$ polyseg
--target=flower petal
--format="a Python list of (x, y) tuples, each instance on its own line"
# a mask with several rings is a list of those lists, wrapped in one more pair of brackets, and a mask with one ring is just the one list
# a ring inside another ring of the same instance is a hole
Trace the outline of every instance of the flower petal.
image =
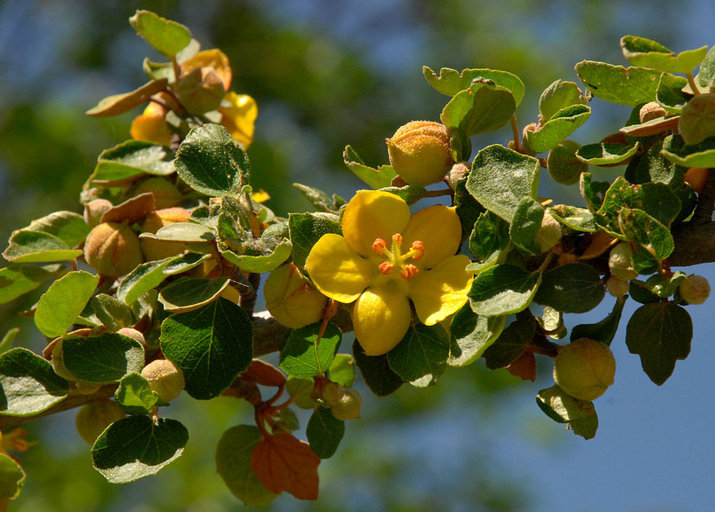
[(432, 268), (446, 258), (455, 254), (460, 246), (462, 230), (460, 221), (455, 208), (442, 205), (435, 205), (416, 212), (411, 218), (406, 228), (403, 232), (403, 247), (406, 252), (414, 241), (421, 240), (424, 244), (424, 254), (422, 258), (414, 263), (419, 267), (428, 269)]
[(306, 260), (305, 267), (318, 290), (325, 295), (339, 302), (346, 303), (354, 302), (378, 272), (376, 267), (353, 251), (342, 236), (335, 234), (324, 234), (312, 248)]
[(343, 234), (351, 248), (364, 257), (370, 257), (374, 254), (372, 250), (372, 245), (376, 238), (381, 238), (387, 242), (389, 248), (392, 235), (396, 233), (401, 233), (407, 224), (410, 216), (409, 208), (405, 201), (393, 194), (381, 191), (369, 190), (361, 190), (350, 200), (343, 215), (341, 223)]
[(225, 95), (223, 105), (227, 105), (219, 107), (219, 112), (222, 114), (221, 123), (228, 130), (232, 137), (242, 144), (243, 149), (247, 149), (253, 140), (254, 129), (254, 125), (258, 112), (255, 100), (250, 96), (243, 94), (239, 95), (231, 91)]
[(410, 286), (410, 298), (414, 304), (419, 320), (426, 325), (434, 325), (460, 309), (468, 300), (467, 294), (471, 286), (473, 274), (464, 269), (471, 262), (466, 255), (455, 255), (444, 260), (431, 270), (420, 272), (409, 280)]
[(412, 314), (408, 299), (399, 289), (389, 285), (376, 288), (369, 288), (362, 293), (356, 302), (353, 311), (353, 324), (356, 337), (366, 355), (373, 356), (385, 354), (397, 345), (405, 335), (409, 327)]

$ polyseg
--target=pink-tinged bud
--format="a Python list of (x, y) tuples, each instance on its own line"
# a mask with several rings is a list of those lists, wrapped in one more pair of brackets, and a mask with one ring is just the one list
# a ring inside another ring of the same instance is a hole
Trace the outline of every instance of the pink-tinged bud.
[(413, 185), (424, 186), (441, 181), (454, 163), (450, 143), (450, 138), (447, 128), (440, 123), (424, 121), (412, 121), (399, 128), (391, 138), (387, 140), (390, 163), (397, 174), (406, 182)]

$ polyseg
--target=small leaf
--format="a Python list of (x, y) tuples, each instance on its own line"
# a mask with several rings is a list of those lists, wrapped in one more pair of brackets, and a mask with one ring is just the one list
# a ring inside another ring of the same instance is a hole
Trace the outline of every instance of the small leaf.
[(587, 209), (564, 205), (556, 205), (547, 209), (550, 214), (560, 223), (572, 230), (584, 232), (597, 232), (593, 214)]
[(427, 66), (423, 66), (423, 74), (429, 83), (439, 92), (448, 96), (452, 97), (460, 92), (469, 88), (475, 79), (484, 79), (491, 80), (498, 85), (507, 89), (511, 92), (514, 98), (516, 106), (520, 104), (523, 98), (525, 90), (523, 82), (515, 75), (511, 73), (503, 71), (484, 68), (478, 69), (464, 69), (461, 73), (453, 69), (447, 68), (441, 68), (439, 76)]
[(31, 265), (13, 264), (1, 269), (0, 270), (0, 305), (9, 302), (35, 289), (48, 279), (61, 277), (66, 270), (58, 265), (40, 267)]
[(132, 311), (127, 305), (114, 297), (106, 294), (99, 294), (91, 299), (89, 303), (97, 318), (101, 321), (103, 325), (114, 331), (118, 330), (125, 327), (130, 327), (135, 324)]
[(669, 229), (652, 216), (639, 209), (632, 209), (624, 208), (620, 211), (619, 218), (619, 223), (623, 232), (629, 239), (634, 241), (642, 248), (659, 262), (670, 256), (674, 248), (674, 241)]
[(158, 299), (164, 306), (165, 311), (177, 313), (183, 313), (197, 309), (219, 298), (229, 285), (229, 277), (221, 277), (214, 279), (195, 278), (191, 279), (182, 277), (163, 288), (159, 294)]
[(625, 57), (633, 64), (651, 68), (661, 71), (676, 73), (688, 73), (693, 71), (706, 56), (708, 47), (704, 46), (698, 49), (681, 52), (677, 55), (666, 47), (654, 41), (641, 37), (628, 35), (621, 38), (620, 43)]
[(254, 449), (262, 439), (261, 432), (256, 426), (246, 425), (237, 425), (224, 432), (217, 446), (216, 453), (216, 463), (217, 471), (230, 491), (246, 505), (266, 505), (278, 496), (269, 491), (258, 479), (251, 466), (251, 458)]
[(117, 293), (117, 298), (123, 301), (127, 304), (131, 304), (148, 291), (154, 288), (170, 275), (186, 271), (197, 266), (204, 261), (210, 256), (188, 253), (181, 256), (176, 256), (160, 260), (148, 262), (139, 265), (126, 276), (120, 284)]
[(348, 388), (352, 387), (356, 378), (355, 367), (355, 363), (352, 356), (348, 354), (337, 354), (328, 371), (328, 376), (331, 381), (337, 383), (343, 387)]
[(509, 264), (502, 264), (482, 271), (474, 280), (469, 295), (470, 304), (474, 312), (480, 315), (489, 316), (505, 315), (518, 312), (528, 307), (538, 288), (541, 278), (540, 272), (532, 273), (520, 267)]
[(115, 400), (126, 413), (144, 415), (149, 414), (155, 406), (159, 404), (161, 400), (156, 392), (152, 391), (146, 378), (136, 373), (131, 373), (126, 375), (120, 380), (119, 385), (115, 393)]
[(238, 255), (229, 250), (221, 250), (221, 255), (235, 265), (241, 270), (245, 272), (258, 273), (264, 273), (272, 271), (286, 261), (291, 254), (292, 250), (292, 245), (288, 240), (284, 240), (275, 247), (269, 254), (261, 255)]
[(0, 341), (0, 355), (5, 353), (11, 348), (14, 341), (21, 329), (16, 327), (8, 330), (5, 334)]
[(601, 62), (589, 61), (583, 61), (574, 66), (579, 77), (594, 95), (609, 102), (627, 105), (634, 107), (641, 104), (654, 101), (660, 78), (661, 72), (656, 70), (640, 67), (632, 67), (626, 68)]
[(252, 468), (258, 479), (267, 489), (274, 493), (288, 492), (299, 499), (314, 500), (318, 498), (318, 486), (319, 482), (317, 469), (320, 463), (320, 458), (312, 452), (308, 443), (299, 440), (287, 433), (279, 433), (263, 439), (255, 446), (251, 459)]
[(541, 153), (553, 148), (556, 146), (587, 121), (591, 113), (591, 108), (580, 104), (576, 104), (564, 108), (556, 112), (545, 124), (535, 131), (527, 131), (525, 141), (529, 148), (536, 153)]
[(450, 341), (448, 333), (441, 325), (426, 326), (418, 323), (415, 327), (410, 328), (400, 343), (387, 354), (388, 363), (391, 369), (404, 380), (417, 387), (423, 387), (435, 384), (446, 367), (446, 362), (449, 355)]
[[(700, 92), (705, 92), (710, 90), (715, 82), (715, 46), (711, 46), (705, 58), (701, 63), (699, 73), (695, 76), (694, 80)], [(683, 87), (683, 92), (692, 95), (694, 92), (689, 83)]]
[(485, 351), (483, 355), (487, 368), (492, 369), (505, 368), (519, 357), (534, 338), (536, 330), (536, 322), (531, 319), (518, 319), (506, 327), (496, 341), (489, 346)]
[(573, 341), (580, 338), (589, 338), (600, 342), (609, 346), (616, 334), (623, 310), (625, 302), (625, 298), (619, 297), (615, 303), (612, 311), (605, 319), (593, 324), (581, 324), (574, 326), (571, 331), (570, 340)]
[(11, 262), (20, 263), (38, 263), (61, 261), (69, 261), (73, 260), (83, 253), (81, 250), (74, 250), (58, 237), (44, 232), (33, 231), (26, 229), (13, 231), (9, 241), (9, 247), (1, 254), (5, 259)]
[(341, 234), (341, 230), (336, 216), (323, 214), (305, 213), (289, 213), (289, 229), (290, 237), (293, 247), (293, 261), (298, 267), (302, 268), (309, 253), (312, 247), (323, 235), (328, 233)]
[(506, 248), (509, 242), (509, 224), (502, 219), (491, 212), (487, 211), (480, 214), (475, 223), (469, 238), (469, 246), (471, 254), (478, 260), (484, 262), (497, 251), (500, 251)]
[(506, 322), (507, 315), (486, 317), (478, 315), (472, 311), (471, 306), (467, 304), (454, 315), (450, 328), (451, 340), (449, 355), (447, 365), (460, 367), (468, 365), (479, 359), (487, 348), (494, 343), (502, 332)]
[(598, 420), (596, 412), (592, 402), (586, 402), (572, 398), (566, 394), (556, 385), (549, 388), (541, 390), (537, 395), (536, 399), (537, 403), (544, 413), (552, 419), (560, 423), (570, 423), (575, 435), (579, 435), (585, 439), (591, 439), (595, 436), (598, 425)]
[(7, 500), (12, 500), (18, 497), (24, 485), (26, 478), (26, 474), (18, 462), (10, 456), (4, 453), (0, 453), (0, 499)]
[(323, 336), (319, 338), (321, 323), (316, 323), (311, 325), (292, 331), (280, 354), (280, 368), (290, 376), (298, 378), (309, 378), (320, 375), (324, 375), (333, 362), (341, 342), (342, 334), (334, 324), (328, 322)]
[(104, 98), (94, 107), (86, 111), (86, 115), (98, 117), (113, 116), (125, 113), (144, 103), (148, 102), (153, 95), (166, 90), (168, 82), (165, 78), (151, 81), (133, 91), (114, 95)]
[(575, 83), (564, 81), (559, 79), (554, 82), (544, 90), (539, 100), (539, 109), (541, 116), (542, 122), (547, 122), (559, 111), (567, 107), (574, 105), (584, 105), (588, 103), (581, 91)]
[(623, 162), (634, 155), (638, 151), (639, 144), (636, 142), (633, 146), (629, 146), (620, 144), (606, 143), (597, 143), (584, 145), (576, 151), (576, 157), (581, 161), (588, 164), (597, 165), (608, 165), (617, 164)]
[(530, 156), (524, 155), (500, 145), (492, 145), (481, 150), (474, 160), (471, 171), (466, 183), (466, 187), (470, 194), (485, 207), (510, 223), (519, 202), (526, 197), (537, 198), (538, 185), (540, 172), (540, 165), (538, 160)]
[(391, 166), (387, 165), (383, 165), (376, 169), (368, 166), (364, 163), (355, 150), (350, 146), (346, 146), (343, 153), (343, 159), (346, 166), (352, 172), (360, 179), (374, 189), (380, 189), (391, 185), (392, 181), (397, 175)]
[(34, 321), (38, 329), (46, 336), (51, 338), (64, 334), (73, 323), (89, 301), (99, 281), (99, 277), (84, 271), (72, 271), (54, 282), (39, 300), (34, 317)]
[(300, 408), (311, 410), (316, 406), (315, 402), (311, 396), (314, 390), (314, 383), (312, 379), (298, 379), (293, 377), (289, 377), (286, 382), (286, 390), (293, 399), (293, 403)]
[(340, 207), (346, 204), (345, 200), (335, 194), (331, 197), (321, 190), (303, 185), (299, 183), (293, 183), (293, 187), (297, 189), (311, 204), (317, 210), (323, 212), (337, 212)]
[(177, 173), (191, 188), (206, 195), (222, 197), (238, 193), (243, 185), (248, 184), (250, 166), (246, 153), (222, 125), (206, 124), (198, 128), (193, 129), (186, 137), (177, 150), (175, 164)]
[(709, 137), (715, 136), (715, 93), (701, 94), (692, 98), (683, 108), (678, 126), (678, 128), (685, 144), (690, 145), (697, 144)]
[(559, 311), (567, 313), (583, 313), (596, 307), (602, 300), (605, 294), (604, 285), (597, 270), (585, 263), (569, 263), (545, 272), (539, 288), (534, 298), (537, 303), (550, 306)]
[(675, 368), (676, 360), (685, 358), (689, 355), (693, 331), (691, 317), (683, 307), (671, 303), (653, 302), (642, 306), (634, 312), (628, 323), (626, 334), (626, 343), (630, 352), (640, 356), (642, 366), (644, 371), (655, 384), (662, 385), (670, 376)]
[(109, 185), (125, 183), (138, 178), (146, 174), (161, 176), (172, 174), (175, 170), (172, 162), (173, 158), (171, 151), (167, 148), (150, 142), (130, 140), (103, 151), (100, 155), (93, 173), (90, 177), (89, 181), (96, 184)]
[(353, 343), (353, 352), (357, 366), (360, 370), (365, 382), (374, 394), (379, 397), (387, 396), (395, 392), (403, 383), (403, 379), (390, 368), (386, 354), (378, 356), (367, 356), (357, 340)]
[(14, 416), (29, 416), (42, 412), (65, 399), (69, 390), (69, 383), (55, 374), (50, 362), (26, 349), (18, 347), (5, 352), (0, 358), (0, 414)]
[(670, 161), (684, 167), (691, 167), (710, 168), (715, 167), (715, 135), (703, 140), (697, 144), (690, 145), (686, 145), (680, 135), (669, 135), (663, 142), (663, 148), (660, 153)]
[(183, 25), (173, 21), (163, 18), (152, 12), (144, 10), (137, 10), (134, 16), (129, 19), (131, 25), (147, 42), (166, 56), (173, 57), (187, 46), (191, 41), (191, 34), (188, 28)]
[(91, 451), (94, 467), (111, 483), (127, 483), (157, 473), (165, 466), (180, 456), (188, 440), (188, 432), (184, 426), (176, 420), (162, 419), (152, 420), (149, 416), (137, 415), (120, 419), (109, 426), (94, 443)]
[(60, 339), (53, 351), (53, 359), (58, 358), (56, 367), (64, 367), (74, 379), (84, 382), (99, 384), (118, 382), (121, 378), (130, 373), (140, 373), (144, 365), (145, 352), (143, 347), (137, 340), (118, 333), (103, 333), (96, 336)]
[(55, 236), (64, 242), (70, 247), (73, 248), (83, 243), (91, 229), (86, 223), (83, 217), (76, 213), (68, 211), (58, 211), (38, 219), (32, 221), (27, 228), (32, 231), (37, 231), (47, 233)]
[(538, 255), (543, 252), (536, 240), (540, 230), (545, 211), (544, 207), (537, 201), (529, 197), (525, 197), (519, 203), (513, 217), (509, 230), (509, 235), (512, 242), (516, 247), (532, 255)]
[(336, 451), (344, 435), (345, 429), (344, 421), (336, 419), (328, 408), (322, 407), (317, 407), (311, 416), (306, 429), (306, 435), (310, 444), (310, 448), (316, 455), (322, 459), (330, 458)]
[(443, 124), (449, 128), (454, 129), (459, 128), (468, 136), (495, 130), (504, 125), (513, 116), (516, 106), (514, 98), (509, 89), (502, 87), (487, 79), (478, 79), (472, 83), (469, 89), (462, 91), (455, 95), (444, 108), (440, 117)]
[(162, 322), (160, 344), (163, 354), (181, 369), (186, 381), (186, 392), (195, 399), (211, 399), (218, 395), (232, 383), (236, 376), (247, 368), (251, 362), (253, 351), (253, 334), (252, 325), (246, 312), (231, 301), (221, 298), (199, 309), (171, 316)]

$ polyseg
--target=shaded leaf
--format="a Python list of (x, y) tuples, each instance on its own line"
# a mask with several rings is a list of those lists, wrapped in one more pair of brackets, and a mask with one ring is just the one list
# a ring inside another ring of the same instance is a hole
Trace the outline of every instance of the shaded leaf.
[(449, 355), (450, 340), (447, 331), (439, 324), (428, 326), (419, 323), (415, 327), (411, 327), (398, 345), (387, 353), (387, 358), (390, 368), (405, 381), (409, 382), (416, 387), (422, 387), (435, 384), (445, 368), (447, 359)]
[(26, 349), (18, 347), (5, 352), (0, 358), (0, 414), (14, 416), (27, 416), (39, 413), (64, 400), (69, 390), (69, 383), (53, 372), (52, 364), (43, 358)]
[(320, 375), (324, 375), (333, 362), (342, 338), (342, 333), (334, 324), (328, 323), (322, 337), (318, 339), (321, 323), (316, 323), (302, 328), (293, 330), (280, 353), (280, 368), (290, 376), (298, 378), (309, 378)]
[(166, 90), (168, 82), (165, 78), (158, 80), (153, 80), (138, 88), (130, 92), (113, 95), (103, 99), (94, 107), (86, 111), (87, 115), (96, 117), (115, 116), (127, 112), (144, 103), (148, 102), (153, 95)]
[(503, 330), (506, 322), (507, 315), (486, 317), (478, 315), (472, 311), (471, 306), (467, 304), (454, 315), (450, 328), (451, 339), (449, 355), (446, 363), (451, 366), (467, 366), (477, 360), (491, 344), (495, 342)]
[(317, 407), (311, 416), (306, 428), (306, 435), (310, 444), (310, 448), (316, 455), (322, 459), (330, 458), (336, 451), (344, 435), (345, 429), (344, 421), (335, 418), (330, 410), (325, 407)]
[(19, 463), (12, 457), (4, 453), (0, 453), (0, 499), (12, 500), (18, 497), (25, 483), (26, 475)]
[(379, 397), (387, 396), (393, 393), (401, 386), (403, 382), (402, 378), (391, 369), (388, 362), (387, 355), (373, 356), (367, 356), (357, 340), (353, 344), (353, 352), (357, 366), (360, 370), (365, 382), (374, 394)]
[(531, 319), (518, 319), (507, 326), (501, 333), (497, 340), (488, 347), (483, 354), (487, 368), (492, 369), (505, 368), (521, 355), (534, 338), (536, 330), (536, 322)]
[(609, 347), (617, 331), (625, 303), (625, 297), (619, 297), (616, 301), (613, 309), (607, 317), (597, 323), (591, 324), (581, 324), (574, 326), (571, 331), (570, 340), (573, 341), (580, 338), (589, 338), (601, 342)]
[(588, 264), (578, 263), (569, 263), (545, 272), (538, 290), (534, 298), (537, 303), (550, 306), (559, 311), (569, 313), (583, 313), (592, 309), (600, 303), (605, 294), (605, 289), (598, 271)]
[(541, 278), (540, 272), (532, 273), (520, 267), (509, 264), (501, 264), (487, 269), (482, 272), (474, 279), (471, 289), (468, 294), (471, 307), (475, 313), (486, 316), (504, 315), (518, 312), (528, 307), (539, 285)]
[(84, 382), (102, 384), (116, 382), (129, 373), (140, 373), (144, 365), (144, 348), (137, 340), (118, 333), (103, 333), (96, 336), (59, 339), (51, 355), (57, 372), (61, 368), (69, 372), (68, 378)]
[(188, 45), (191, 41), (191, 34), (188, 28), (183, 25), (173, 21), (163, 18), (152, 12), (144, 10), (137, 10), (134, 16), (129, 19), (131, 26), (151, 45), (165, 55), (171, 57), (176, 55)]
[(319, 480), (317, 470), (320, 463), (320, 458), (312, 452), (308, 443), (299, 440), (287, 433), (279, 433), (263, 439), (254, 448), (251, 460), (252, 468), (258, 479), (269, 491), (276, 493), (287, 492), (299, 499), (314, 500), (318, 497)]

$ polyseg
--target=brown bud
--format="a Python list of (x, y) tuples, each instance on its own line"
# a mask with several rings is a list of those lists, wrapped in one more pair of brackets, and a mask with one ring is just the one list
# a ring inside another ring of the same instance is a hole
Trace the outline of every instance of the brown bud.
[(95, 199), (86, 204), (84, 210), (84, 217), (85, 221), (89, 226), (94, 227), (99, 224), (104, 213), (113, 207), (113, 204), (108, 200), (99, 198), (101, 199)]
[(153, 194), (156, 209), (163, 209), (173, 207), (177, 205), (181, 202), (182, 196), (176, 186), (164, 178), (156, 176), (139, 181), (132, 190), (131, 195), (137, 195), (149, 192)]
[(146, 345), (145, 337), (144, 337), (143, 333), (133, 328), (125, 328), (118, 329), (117, 333), (131, 338), (137, 341), (142, 344), (142, 347)]
[[(179, 222), (186, 222), (190, 216), (190, 212), (184, 208), (176, 207), (157, 210), (147, 216), (141, 226), (142, 232), (146, 232), (154, 234), (161, 228), (168, 225)], [(141, 247), (147, 261), (153, 261), (162, 259), (182, 253), (186, 247), (183, 242), (176, 242), (159, 240), (147, 238), (141, 238)]]
[(98, 224), (89, 234), (86, 239), (84, 249), (84, 256), (87, 263), (102, 275), (113, 277), (123, 276), (132, 270), (143, 261), (143, 257), (138, 237), (127, 224), (111, 223), (105, 223)]
[(441, 181), (454, 163), (450, 143), (450, 138), (447, 128), (440, 123), (425, 121), (412, 121), (399, 128), (391, 138), (387, 140), (389, 158), (392, 166), (397, 174), (410, 184), (424, 186)]
[(663, 117), (667, 114), (666, 110), (659, 104), (656, 102), (649, 102), (642, 106), (639, 112), (639, 117), (641, 124), (651, 120)]
[(108, 426), (126, 416), (119, 405), (112, 401), (108, 401), (95, 402), (89, 403), (80, 408), (76, 416), (75, 421), (77, 431), (84, 440), (91, 445)]
[(159, 395), (162, 401), (168, 403), (177, 398), (186, 385), (182, 371), (170, 361), (166, 359), (157, 359), (148, 364), (142, 371), (141, 374), (149, 383), (150, 388)]

